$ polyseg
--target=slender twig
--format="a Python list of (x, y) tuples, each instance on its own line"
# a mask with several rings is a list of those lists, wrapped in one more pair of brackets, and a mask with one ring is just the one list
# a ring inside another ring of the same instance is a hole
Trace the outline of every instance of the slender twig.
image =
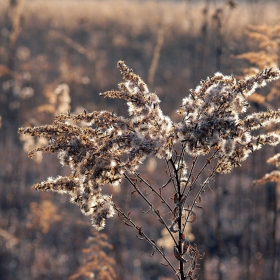
[(180, 181), (179, 176), (177, 171), (178, 171), (172, 158), (168, 161), (171, 163), (171, 164), (175, 174), (176, 184), (178, 193), (180, 193)]
[[(176, 270), (165, 255), (164, 251), (157, 246), (155, 242), (146, 235), (141, 227), (137, 226), (127, 214), (126, 214), (119, 208), (114, 204), (114, 208), (119, 214), (121, 216), (124, 218), (125, 218), (126, 222), (128, 221), (134, 229), (136, 229), (138, 232), (141, 231), (141, 237), (143, 237), (152, 247), (158, 251), (165, 260), (175, 273), (176, 274), (177, 274)], [(128, 223), (127, 225), (129, 225)]]
[(176, 192), (176, 183), (174, 179), (175, 179), (175, 177), (171, 170), (170, 171), (170, 167), (167, 160), (165, 160), (168, 172), (168, 176), (171, 178), (172, 182), (175, 192)]
[(174, 176), (170, 178), (169, 178), (165, 184), (163, 184), (161, 188), (163, 189), (164, 188), (172, 181), (173, 178), (174, 180)]
[(196, 205), (199, 198), (212, 177), (214, 177), (216, 171), (219, 166), (220, 165), (216, 165), (211, 171), (211, 172), (207, 178), (201, 185), (201, 186), (197, 194), (193, 200), (193, 201), (189, 209), (187, 209), (188, 211), (187, 218), (186, 216), (185, 222), (183, 228), (184, 230), (190, 216), (193, 211), (194, 206)]
[(74, 41), (69, 37), (64, 34), (61, 33), (57, 31), (51, 30), (49, 33), (50, 36), (58, 38), (65, 42), (66, 44), (70, 46), (79, 53), (83, 55), (91, 61), (97, 60), (96, 59), (96, 54), (93, 52), (92, 51), (90, 52), (87, 50), (81, 45)]
[[(219, 150), (216, 150), (212, 155), (212, 156), (208, 158), (203, 166), (197, 174), (196, 176), (189, 187), (189, 189), (186, 195), (186, 197), (188, 197), (193, 187), (200, 176), (205, 169), (211, 162), (211, 161)], [(186, 189), (186, 186), (185, 187)], [(184, 190), (185, 192), (185, 189)]]
[(178, 244), (174, 237), (165, 221), (161, 216), (159, 212), (153, 205), (145, 196), (140, 190), (137, 186), (136, 182), (135, 184), (124, 172), (124, 176), (128, 181), (140, 195), (144, 200), (152, 209), (154, 212), (158, 217), (161, 223), (165, 226), (173, 240), (177, 247)]
[(147, 186), (160, 198), (163, 203), (167, 206), (171, 213), (174, 211), (172, 209), (167, 202), (160, 193), (157, 192), (152, 185), (143, 178), (140, 174), (135, 172), (134, 174)]
[(189, 181), (192, 176), (194, 168), (196, 164), (198, 157), (199, 156), (195, 156), (195, 158), (193, 159), (191, 168), (189, 174), (187, 181), (183, 190), (183, 195), (185, 192), (186, 188), (188, 185)]

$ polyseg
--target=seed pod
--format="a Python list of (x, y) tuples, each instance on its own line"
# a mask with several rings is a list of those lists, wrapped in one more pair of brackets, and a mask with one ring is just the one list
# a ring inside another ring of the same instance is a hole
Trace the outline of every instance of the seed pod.
[(140, 236), (144, 236), (142, 229), (142, 227), (136, 226), (136, 230), (137, 229)]
[(181, 262), (187, 263), (185, 262), (187, 262), (180, 254), (177, 247), (175, 245), (174, 247), (174, 254), (175, 258)]
[(185, 194), (181, 199), (179, 203), (180, 206), (182, 206), (186, 200), (187, 198), (187, 197)]
[(173, 199), (175, 204), (177, 205), (179, 202), (179, 197), (177, 193), (174, 194), (172, 199)]
[(125, 220), (125, 225), (132, 227), (134, 227), (126, 221)]

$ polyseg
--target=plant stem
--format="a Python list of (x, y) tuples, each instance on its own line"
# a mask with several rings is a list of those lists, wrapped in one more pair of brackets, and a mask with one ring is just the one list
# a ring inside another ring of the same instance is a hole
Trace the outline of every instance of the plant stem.
[[(183, 234), (182, 229), (183, 228), (182, 221), (182, 214), (183, 208), (181, 205), (179, 208), (178, 227), (179, 231), (178, 232), (178, 243), (177, 247), (179, 252), (182, 256), (183, 253), (182, 242), (183, 237), (182, 234)], [(179, 177), (178, 170), (175, 165), (173, 160), (171, 157), (170, 161), (175, 174), (176, 181), (177, 185), (177, 192), (179, 200), (180, 202), (183, 196), (183, 195), (181, 191), (181, 186)], [(180, 261), (180, 268), (179, 268), (181, 280), (185, 280), (186, 278), (184, 272), (184, 263)]]

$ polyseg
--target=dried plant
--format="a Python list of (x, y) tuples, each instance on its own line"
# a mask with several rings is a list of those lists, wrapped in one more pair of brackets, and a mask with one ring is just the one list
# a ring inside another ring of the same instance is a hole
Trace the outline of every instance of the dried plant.
[(20, 31), (21, 31), (20, 24), (22, 16), (22, 9), (24, 4), (24, 0), (20, 0), (16, 1), (10, 1), (10, 7), (12, 11), (12, 29), (9, 38), (9, 56), (8, 67), (13, 71), (14, 56), (15, 52), (16, 42), (18, 38)]
[(149, 71), (148, 79), (148, 83), (150, 86), (151, 87), (153, 86), (154, 82), (155, 73), (157, 68), (160, 57), (160, 53), (164, 42), (164, 27), (160, 27), (158, 31), (157, 42), (153, 53), (153, 57)]
[[(250, 26), (247, 32), (248, 37), (258, 42), (258, 46), (259, 50), (249, 52), (236, 56), (240, 59), (244, 59), (248, 61), (256, 67), (244, 68), (244, 73), (253, 74), (259, 71), (259, 69), (274, 67), (279, 67), (280, 55), (280, 24), (273, 26), (266, 25)], [(279, 104), (279, 90), (280, 84), (279, 79), (270, 89), (269, 93), (266, 95), (262, 95), (258, 93), (255, 93), (249, 97), (249, 101), (250, 100), (263, 105), (270, 108), (273, 108)], [(269, 173), (265, 174), (261, 179), (255, 181), (256, 184), (264, 184), (268, 182), (273, 182), (280, 183), (280, 170), (274, 170)], [(274, 165), (278, 168), (280, 165), (279, 159), (280, 157), (280, 153), (277, 153), (267, 160), (267, 163)], [(276, 187), (279, 189), (279, 186)], [(275, 130), (278, 128), (274, 128)]]
[[(252, 51), (238, 55), (236, 58), (246, 60), (250, 62), (253, 66), (244, 69), (243, 71), (246, 75), (250, 75), (258, 73), (261, 69), (275, 67), (279, 67), (280, 51), (280, 25), (271, 26), (265, 25), (259, 25), (257, 26), (250, 26), (247, 32), (249, 38), (257, 42), (259, 50), (255, 51)], [(257, 93), (255, 93), (249, 97), (249, 101), (250, 100), (257, 103), (262, 104), (267, 107), (273, 108), (272, 104), (278, 100), (279, 94), (278, 90), (280, 85), (278, 80), (270, 89), (269, 93), (265, 96)]]
[(102, 234), (96, 231), (92, 230), (92, 236), (88, 238), (87, 243), (89, 244), (88, 248), (83, 249), (83, 254), (85, 257), (85, 261), (84, 265), (80, 268), (78, 272), (71, 276), (70, 276), (69, 280), (80, 279), (83, 275), (87, 279), (107, 280), (111, 280), (116, 279), (116, 275), (114, 270), (115, 260), (107, 254), (106, 249), (112, 249), (112, 245), (107, 242), (108, 238), (106, 234)]
[(28, 220), (27, 227), (30, 228), (37, 228), (41, 230), (44, 234), (48, 233), (50, 226), (54, 223), (62, 220), (62, 218), (58, 213), (57, 207), (49, 200), (44, 200), (39, 204), (33, 201), (30, 205), (30, 212), (28, 215)]
[[(38, 116), (43, 114), (43, 118), (46, 122), (46, 114), (51, 116), (53, 119), (53, 116), (70, 110), (70, 105), (71, 99), (69, 94), (70, 90), (67, 84), (61, 84), (56, 87), (55, 90), (46, 90), (46, 96), (48, 100), (47, 103), (36, 108), (35, 113), (37, 118), (31, 118), (28, 123), (39, 125), (37, 124), (42, 124)], [(45, 137), (41, 137), (37, 139), (29, 135), (21, 135), (20, 140), (22, 141), (24, 150), (28, 152), (30, 150), (47, 144), (48, 142)], [(41, 163), (42, 159), (42, 153), (37, 153), (34, 159), (36, 162)]]
[[(111, 90), (99, 95), (106, 97), (126, 99), (129, 117), (117, 116), (114, 112), (102, 111), (86, 112), (76, 115), (68, 113), (58, 115), (52, 125), (20, 128), (18, 133), (48, 138), (48, 144), (30, 151), (28, 156), (33, 158), (36, 152), (46, 152), (57, 153), (62, 165), (70, 167), (72, 171), (69, 176), (50, 178), (44, 182), (35, 184), (33, 188), (37, 190), (53, 191), (70, 195), (71, 202), (77, 204), (84, 214), (91, 216), (93, 226), (99, 230), (105, 226), (105, 220), (117, 212), (127, 226), (134, 228), (139, 239), (147, 241), (165, 260), (164, 265), (169, 265), (179, 279), (197, 279), (198, 260), (204, 257), (199, 252), (196, 244), (190, 242), (184, 232), (188, 224), (195, 222), (197, 215), (197, 208), (201, 208), (202, 195), (213, 180), (216, 173), (228, 173), (243, 162), (249, 154), (267, 144), (276, 146), (280, 141), (280, 134), (276, 131), (265, 134), (257, 133), (260, 128), (280, 121), (280, 111), (270, 109), (265, 112), (245, 114), (249, 105), (246, 99), (258, 88), (265, 86), (267, 82), (279, 79), (280, 73), (278, 69), (266, 69), (254, 75), (238, 81), (233, 77), (217, 73), (203, 81), (184, 98), (178, 113), (182, 118), (179, 122), (173, 121), (161, 111), (157, 94), (149, 92), (147, 85), (120, 60), (117, 65), (125, 81), (120, 83), (117, 90)], [(135, 222), (131, 213), (126, 213), (113, 202), (111, 195), (101, 193), (104, 185), (119, 185), (124, 178), (131, 185), (134, 191), (149, 207), (147, 213), (153, 213), (158, 221), (165, 227), (173, 241), (174, 258), (170, 259), (160, 245), (145, 233), (145, 229)], [(149, 156), (154, 155), (165, 162), (167, 178), (166, 183), (159, 187), (155, 186), (139, 172), (139, 168)], [(152, 192), (167, 210), (164, 214), (149, 197)], [(179, 269), (174, 266), (174, 259), (179, 263)]]

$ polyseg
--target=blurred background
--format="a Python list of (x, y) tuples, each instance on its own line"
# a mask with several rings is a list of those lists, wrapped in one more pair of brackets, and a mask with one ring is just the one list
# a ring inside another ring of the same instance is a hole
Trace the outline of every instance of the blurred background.
[[(132, 228), (127, 227), (117, 215), (107, 221), (105, 229), (99, 233), (92, 229), (89, 218), (82, 215), (79, 208), (69, 202), (68, 197), (53, 193), (32, 191), (31, 187), (34, 183), (45, 180), (50, 176), (68, 174), (70, 170), (61, 167), (55, 155), (39, 155), (33, 160), (28, 159), (27, 151), (43, 143), (45, 139), (35, 139), (19, 136), (17, 130), (19, 126), (50, 124), (56, 114), (69, 111), (75, 113), (105, 109), (113, 111), (117, 114), (127, 114), (124, 100), (103, 99), (98, 93), (115, 88), (122, 78), (116, 66), (118, 60), (124, 60), (148, 85), (149, 89), (160, 95), (162, 110), (174, 120), (178, 119), (175, 112), (182, 100), (199, 82), (218, 71), (239, 78), (262, 69), (279, 65), (280, 46), (280, 2), (265, 0), (238, 1), (190, 0), (183, 1), (81, 0), (0, 0), (0, 279), (6, 280), (27, 279), (158, 279), (162, 280), (175, 279), (172, 270), (159, 263), (163, 260), (156, 254), (151, 257), (152, 249), (148, 244), (137, 239)], [(230, 174), (218, 176), (210, 189), (205, 192), (202, 203), (204, 208), (197, 213), (198, 219), (188, 229), (188, 236), (206, 256), (201, 262), (199, 273), (202, 280), (221, 280), (280, 279), (280, 184), (269, 182), (263, 185), (257, 185), (252, 182), (277, 168), (266, 163), (267, 158), (278, 152), (279, 148), (266, 147), (250, 156), (243, 165)], [(124, 183), (121, 188), (108, 189), (117, 204), (126, 212), (130, 211), (151, 237), (162, 244), (172, 260), (172, 250), (160, 223), (150, 214), (139, 215), (139, 209), (147, 209), (143, 202), (131, 195), (132, 189)], [(273, 83), (250, 98), (251, 110), (256, 111), (279, 107), (279, 83)], [(154, 185), (160, 186), (165, 173), (163, 164), (151, 158), (141, 171)]]

